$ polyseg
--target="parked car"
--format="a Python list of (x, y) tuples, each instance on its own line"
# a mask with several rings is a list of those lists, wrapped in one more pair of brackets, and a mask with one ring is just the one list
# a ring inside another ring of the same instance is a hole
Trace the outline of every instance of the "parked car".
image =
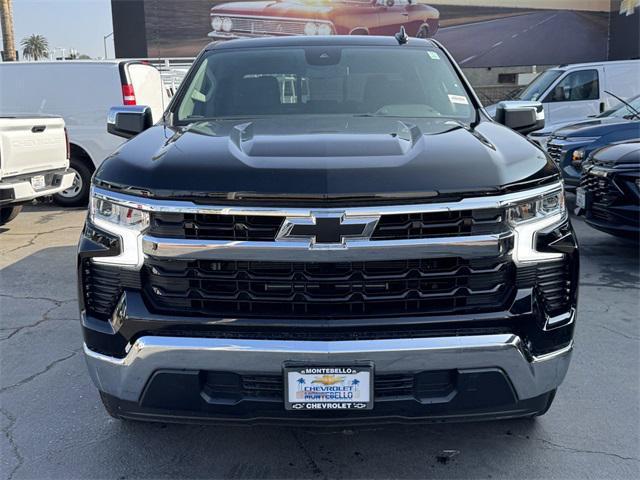
[(40, 115), (4, 115), (0, 116), (0, 225), (4, 225), (15, 218), (20, 212), (24, 203), (39, 197), (55, 194), (71, 186), (75, 175), (69, 169), (69, 149), (63, 118)]
[(588, 157), (590, 153), (602, 147), (610, 144), (640, 137), (640, 97), (636, 97), (632, 102), (622, 106), (616, 113), (603, 118), (592, 119), (567, 126), (555, 131), (550, 137), (546, 146), (547, 152), (560, 167), (568, 189), (573, 190), (578, 186), (580, 179), (582, 162)]
[(580, 185), (577, 190), (576, 201), (578, 212), (584, 214), (586, 223), (597, 229), (613, 235), (638, 240), (640, 239), (640, 135), (635, 140), (608, 146), (595, 151), (584, 164)]
[(53, 196), (57, 204), (64, 206), (78, 206), (87, 204), (91, 176), (103, 159), (122, 143), (122, 139), (107, 132), (104, 126), (104, 119), (110, 107), (116, 104), (130, 105), (141, 104), (151, 106), (154, 122), (160, 119), (165, 101), (160, 75), (155, 67), (138, 61), (113, 60), (109, 61), (6, 62), (0, 64), (0, 115), (18, 113), (37, 113), (63, 116), (67, 126), (71, 150), (70, 168), (76, 174), (73, 186)]
[(545, 128), (533, 132), (528, 135), (529, 138), (546, 150), (548, 140), (554, 131), (573, 124), (586, 121), (592, 121), (593, 119), (612, 118), (631, 118), (636, 112), (640, 111), (640, 95), (629, 99), (623, 99), (614, 107), (600, 114), (583, 118), (577, 121), (572, 121), (549, 124), (545, 123)]
[[(214, 42), (199, 55), (160, 124), (153, 126), (149, 110), (141, 106), (112, 108), (107, 128), (131, 139), (99, 166), (93, 179), (91, 206), (78, 249), (79, 297), (87, 366), (108, 412), (117, 418), (152, 419), (345, 423), (416, 419), (447, 420), (525, 417), (546, 413), (568, 368), (576, 315), (578, 264), (577, 246), (564, 203), (563, 186), (558, 169), (540, 149), (521, 136), (543, 126), (539, 102), (502, 103), (497, 114), (505, 126), (488, 117), (449, 53), (436, 41), (396, 36), (303, 36)], [(282, 88), (294, 80), (309, 89), (293, 96)]]
[[(581, 120), (588, 117), (597, 115), (616, 106), (619, 102), (619, 98), (630, 98), (640, 95), (640, 84), (637, 80), (640, 76), (640, 60), (629, 60), (565, 65), (546, 70), (537, 77), (518, 95), (517, 99), (528, 101), (542, 101), (545, 112), (545, 124), (550, 125)], [(495, 105), (486, 108), (492, 116), (495, 111)]]
[(436, 34), (439, 24), (439, 12), (431, 6), (411, 0), (322, 0), (306, 1), (286, 0), (274, 2), (257, 1), (223, 3), (212, 7), (210, 15), (212, 31), (209, 36), (216, 40), (239, 38), (269, 36), (312, 35), (394, 35), (403, 24), (409, 34), (417, 37), (426, 38)]

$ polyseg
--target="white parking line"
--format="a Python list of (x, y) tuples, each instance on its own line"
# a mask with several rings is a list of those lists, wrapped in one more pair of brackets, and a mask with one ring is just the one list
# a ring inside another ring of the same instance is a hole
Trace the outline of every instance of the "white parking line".
[(518, 34), (516, 33), (517, 34), (513, 34), (511, 38), (515, 38), (518, 37)]
[(473, 55), (471, 56), (466, 58), (459, 62), (459, 65), (461, 65), (476, 58), (477, 55)]
[(491, 48), (494, 48), (504, 43), (502, 42), (504, 41), (500, 41), (498, 42), (494, 44), (493, 44)]

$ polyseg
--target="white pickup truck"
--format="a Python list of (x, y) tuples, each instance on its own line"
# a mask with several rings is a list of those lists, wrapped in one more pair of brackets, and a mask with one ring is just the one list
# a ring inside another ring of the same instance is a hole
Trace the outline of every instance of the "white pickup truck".
[(69, 170), (69, 149), (64, 121), (61, 117), (38, 115), (10, 115), (0, 117), (0, 225), (7, 223), (19, 213), (24, 203), (38, 197), (55, 194), (72, 186), (75, 174)]

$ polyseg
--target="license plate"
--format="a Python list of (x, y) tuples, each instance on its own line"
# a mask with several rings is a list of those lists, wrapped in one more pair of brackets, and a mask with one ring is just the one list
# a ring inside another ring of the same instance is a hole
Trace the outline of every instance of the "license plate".
[(46, 184), (44, 175), (36, 175), (38, 176), (33, 176), (30, 181), (33, 188), (37, 190), (44, 188), (45, 188)]
[(290, 410), (364, 410), (373, 408), (373, 369), (371, 365), (366, 366), (326, 367), (303, 366), (299, 367), (285, 367), (284, 371), (285, 401), (285, 409)]
[(584, 189), (585, 188), (578, 187), (576, 191), (576, 206), (582, 208), (586, 208), (586, 193)]

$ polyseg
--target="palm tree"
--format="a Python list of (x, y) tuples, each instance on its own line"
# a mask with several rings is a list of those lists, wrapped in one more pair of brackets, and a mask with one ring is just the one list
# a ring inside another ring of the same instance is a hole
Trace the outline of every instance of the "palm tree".
[(26, 37), (21, 41), (21, 45), (23, 48), (23, 56), (26, 58), (36, 60), (36, 61), (47, 56), (48, 52), (48, 42), (44, 36), (40, 35), (33, 34), (28, 37)]
[(2, 35), (4, 55), (3, 61), (16, 61), (16, 52), (14, 38), (12, 7), (12, 0), (0, 0), (0, 24), (2, 31)]

